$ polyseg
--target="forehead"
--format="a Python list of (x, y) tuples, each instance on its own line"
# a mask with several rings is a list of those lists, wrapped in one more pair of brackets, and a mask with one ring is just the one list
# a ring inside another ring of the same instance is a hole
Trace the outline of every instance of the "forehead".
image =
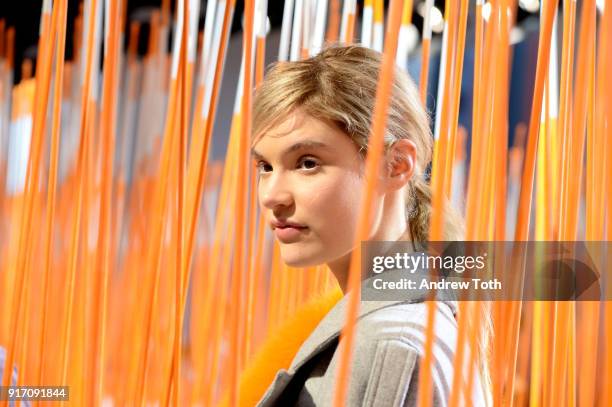
[(326, 121), (318, 119), (300, 110), (295, 110), (266, 131), (252, 143), (252, 149), (260, 154), (273, 153), (277, 151), (281, 152), (287, 147), (299, 142), (309, 142), (325, 144), (329, 150), (350, 152), (346, 149), (357, 149), (349, 136), (332, 124)]

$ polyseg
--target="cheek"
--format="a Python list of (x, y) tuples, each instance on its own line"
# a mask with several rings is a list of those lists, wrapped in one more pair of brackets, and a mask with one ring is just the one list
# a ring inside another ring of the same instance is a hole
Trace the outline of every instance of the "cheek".
[(334, 246), (345, 246), (351, 243), (356, 230), (359, 211), (361, 181), (356, 174), (349, 173), (341, 175), (327, 177), (314, 188), (310, 189), (310, 193), (303, 198), (304, 208), (311, 218), (312, 224), (320, 238), (327, 244)]

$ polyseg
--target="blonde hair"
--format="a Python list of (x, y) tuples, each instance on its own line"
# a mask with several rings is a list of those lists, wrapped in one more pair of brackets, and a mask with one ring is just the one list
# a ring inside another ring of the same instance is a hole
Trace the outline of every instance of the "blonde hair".
[[(256, 90), (253, 106), (252, 134), (255, 140), (297, 108), (314, 117), (332, 124), (347, 134), (363, 154), (367, 152), (382, 56), (379, 52), (358, 45), (342, 46), (334, 45), (326, 48), (314, 57), (298, 61), (275, 63), (267, 73), (265, 79)], [(413, 242), (421, 246), (428, 241), (432, 194), (430, 185), (425, 178), (425, 171), (432, 158), (433, 144), (429, 117), (420, 100), (416, 86), (404, 71), (395, 67), (391, 99), (388, 107), (385, 143), (387, 149), (397, 140), (408, 139), (415, 143), (417, 151), (416, 168), (407, 188), (407, 203), (406, 214)], [(490, 382), (487, 365), (487, 345), (491, 330), (490, 311), (487, 305), (481, 306), (482, 334), (478, 344), (480, 377), (485, 387), (485, 397), (489, 399), (488, 389)], [(464, 222), (462, 216), (446, 201), (444, 212), (445, 224), (443, 237), (445, 241), (464, 240)]]

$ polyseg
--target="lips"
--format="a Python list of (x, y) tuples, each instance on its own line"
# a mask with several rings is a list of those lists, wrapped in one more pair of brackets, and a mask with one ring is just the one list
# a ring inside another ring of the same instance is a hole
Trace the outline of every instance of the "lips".
[(274, 219), (273, 221), (272, 219), (271, 225), (273, 229), (280, 228), (285, 228), (289, 227), (298, 228), (306, 228), (306, 226), (302, 224), (295, 222), (291, 221)]
[(283, 220), (278, 220), (274, 219), (271, 223), (272, 228), (276, 236), (280, 242), (285, 243), (292, 243), (298, 240), (304, 232), (309, 227), (295, 222)]

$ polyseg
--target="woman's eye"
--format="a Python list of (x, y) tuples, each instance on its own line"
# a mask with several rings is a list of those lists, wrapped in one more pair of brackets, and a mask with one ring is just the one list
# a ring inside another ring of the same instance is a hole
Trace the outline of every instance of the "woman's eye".
[(311, 170), (316, 169), (319, 165), (319, 163), (315, 160), (311, 158), (303, 158), (298, 162), (298, 166), (300, 169)]
[(261, 161), (257, 163), (257, 169), (260, 174), (263, 173), (271, 172), (272, 170), (272, 166), (269, 164), (263, 161)]

